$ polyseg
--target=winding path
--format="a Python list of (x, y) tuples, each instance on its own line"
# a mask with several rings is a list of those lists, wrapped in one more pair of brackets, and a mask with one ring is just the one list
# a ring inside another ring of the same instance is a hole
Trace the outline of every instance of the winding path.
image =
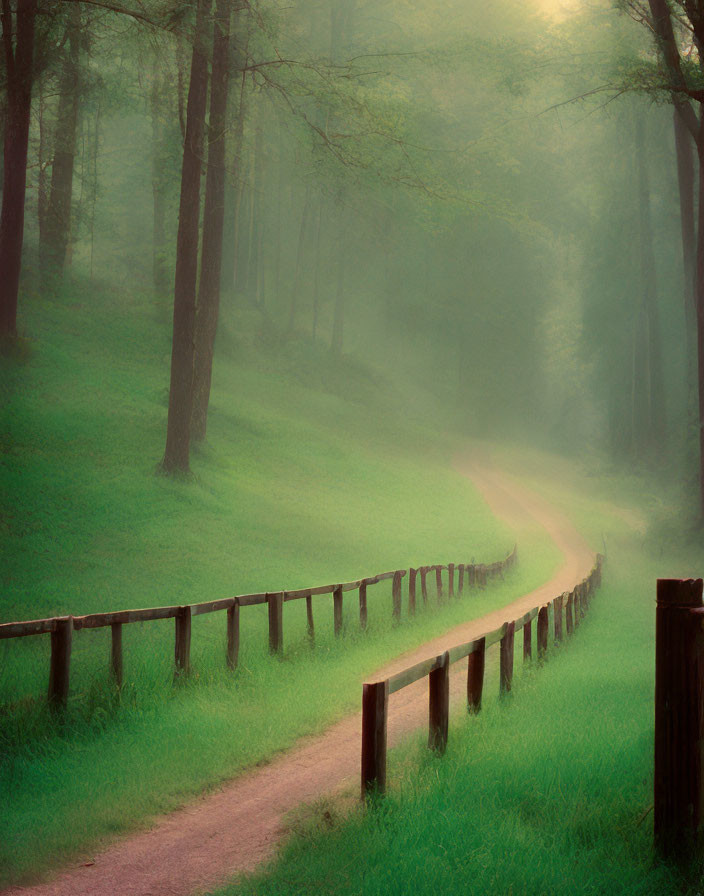
[[(240, 776), (220, 789), (157, 821), (151, 829), (121, 839), (96, 856), (93, 865), (68, 868), (47, 883), (5, 890), (1, 896), (186, 896), (213, 888), (238, 872), (249, 871), (271, 856), (285, 832), (283, 817), (291, 810), (355, 782), (359, 774), (361, 718), (359, 714), (340, 721), (318, 736), (306, 738), (268, 764)], [(399, 658), (380, 671), (380, 678), (481, 634), (569, 589), (587, 575), (594, 559), (591, 550), (569, 521), (535, 493), (510, 481), (487, 465), (460, 458), (455, 466), (472, 479), (496, 515), (518, 531), (527, 524), (541, 524), (562, 553), (563, 563), (550, 581), (507, 606), (457, 627)], [(391, 747), (407, 734), (427, 724), (427, 686), (424, 679), (390, 697), (388, 742)], [(464, 665), (458, 662), (451, 673), (451, 692), (459, 696), (465, 688)]]

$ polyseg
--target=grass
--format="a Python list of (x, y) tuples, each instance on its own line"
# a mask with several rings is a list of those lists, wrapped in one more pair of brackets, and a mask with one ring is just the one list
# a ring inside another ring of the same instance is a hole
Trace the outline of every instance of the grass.
[[(603, 585), (575, 637), (551, 652), (549, 662), (521, 673), (508, 700), (489, 700), (483, 713), (470, 719), (455, 711), (446, 757), (439, 759), (427, 752), (421, 734), (390, 754), (389, 779), (393, 785), (389, 796), (369, 811), (354, 810), (324, 822), (316, 811), (293, 823), (294, 835), (271, 867), (218, 891), (219, 896), (274, 894), (433, 894), (441, 892), (528, 894), (665, 894), (701, 892), (700, 879), (658, 862), (652, 851), (652, 772), (655, 577), (701, 574), (702, 553), (699, 538), (662, 526), (645, 535), (631, 531), (612, 504), (599, 501), (572, 472), (572, 481), (557, 481), (554, 461), (547, 481), (543, 462), (541, 485), (568, 506), (593, 541), (606, 534), (610, 552)], [(489, 690), (496, 693), (496, 669), (491, 668)]]
[[(154, 475), (164, 442), (169, 354), (168, 327), (158, 321), (149, 301), (103, 289), (27, 302), (22, 356), (0, 361), (5, 389), (0, 414), (0, 484), (5, 514), (0, 523), (0, 549), (3, 555), (1, 620), (201, 601), (236, 593), (302, 587), (423, 563), (496, 560), (509, 549), (515, 536), (495, 519), (470, 483), (451, 471), (449, 458), (454, 445), (436, 434), (432, 407), (424, 406), (409, 420), (403, 402), (375, 374), (348, 358), (336, 365), (314, 344), (271, 347), (235, 338), (225, 325), (220, 340), (208, 442), (193, 455), (193, 479), (183, 482)], [(30, 879), (59, 863), (92, 853), (110, 836), (130, 829), (289, 746), (299, 735), (316, 731), (358, 705), (360, 680), (393, 656), (542, 582), (560, 559), (541, 531), (520, 532), (521, 563), (506, 581), (464, 600), (425, 612), (395, 628), (390, 621), (390, 584), (369, 590), (369, 628), (364, 637), (355, 630), (353, 594), (345, 600), (346, 637), (334, 643), (330, 598), (316, 599), (316, 648), (312, 652), (306, 640), (304, 601), (285, 605), (285, 660), (272, 660), (266, 652), (266, 609), (243, 609), (240, 663), (234, 675), (224, 670), (224, 613), (194, 619), (191, 679), (173, 687), (173, 622), (128, 626), (124, 631), (125, 687), (118, 695), (108, 679), (109, 633), (101, 630), (75, 633), (70, 703), (63, 721), (53, 719), (44, 706), (48, 666), (48, 637), (0, 642), (0, 884)]]

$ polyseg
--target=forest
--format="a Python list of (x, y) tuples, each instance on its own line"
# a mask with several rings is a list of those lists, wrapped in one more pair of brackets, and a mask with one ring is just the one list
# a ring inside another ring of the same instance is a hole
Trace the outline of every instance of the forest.
[[(703, 886), (704, 633), (699, 635), (704, 554), (704, 0), (0, 0), (0, 125), (0, 894), (213, 894), (550, 893), (697, 894)], [(656, 649), (656, 613), (687, 607), (692, 640)]]

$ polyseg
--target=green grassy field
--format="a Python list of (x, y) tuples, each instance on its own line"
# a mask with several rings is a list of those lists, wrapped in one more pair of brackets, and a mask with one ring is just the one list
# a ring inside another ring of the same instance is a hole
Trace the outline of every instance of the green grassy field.
[(149, 302), (99, 291), (29, 304), (25, 360), (2, 360), (1, 458), (3, 587), (0, 621), (208, 600), (237, 593), (309, 586), (422, 563), (497, 560), (520, 538), (521, 564), (504, 582), (440, 609), (434, 605), (397, 628), (391, 625), (389, 582), (369, 590), (369, 631), (357, 632), (354, 593), (345, 602), (346, 637), (334, 643), (330, 597), (316, 598), (316, 648), (307, 645), (304, 601), (285, 605), (285, 659), (268, 657), (265, 607), (242, 610), (240, 665), (234, 675), (224, 668), (224, 613), (194, 619), (191, 680), (172, 686), (173, 623), (168, 621), (125, 627), (125, 686), (118, 696), (108, 678), (109, 634), (105, 629), (74, 634), (71, 696), (63, 722), (52, 719), (44, 705), (48, 668), (48, 636), (0, 642), (0, 884), (26, 879), (77, 856), (89, 856), (105, 839), (178, 805), (358, 706), (360, 681), (389, 658), (542, 582), (558, 564), (558, 554), (537, 529), (513, 534), (495, 519), (470, 483), (451, 471), (449, 459), (454, 447), (436, 426), (441, 413), (428, 404), (409, 418), (402, 401), (378, 376), (348, 358), (334, 368), (324, 350), (301, 344), (270, 348), (236, 339), (225, 329), (216, 373), (208, 443), (193, 455), (193, 478), (185, 483), (154, 475), (164, 442), (169, 354), (168, 326), (158, 321)]
[[(594, 543), (605, 536), (610, 550), (603, 583), (575, 637), (551, 651), (548, 663), (521, 671), (509, 700), (489, 699), (481, 715), (469, 718), (459, 708), (453, 716), (447, 754), (440, 760), (427, 751), (422, 733), (389, 755), (390, 794), (372, 810), (335, 811), (331, 806), (313, 808), (292, 821), (293, 835), (277, 861), (264, 871), (217, 892), (221, 894), (388, 894), (456, 892), (479, 894), (692, 894), (702, 891), (696, 875), (685, 876), (657, 861), (652, 850), (652, 783), (655, 578), (702, 574), (700, 535), (662, 526), (643, 534), (631, 528), (657, 501), (641, 491), (639, 508), (624, 512), (613, 507), (613, 494), (633, 492), (633, 482), (612, 482), (609, 501), (598, 501), (589, 486), (551, 460), (551, 475), (546, 479), (544, 458), (539, 486), (569, 512)], [(496, 671), (492, 666), (487, 680), (489, 694), (497, 694)]]

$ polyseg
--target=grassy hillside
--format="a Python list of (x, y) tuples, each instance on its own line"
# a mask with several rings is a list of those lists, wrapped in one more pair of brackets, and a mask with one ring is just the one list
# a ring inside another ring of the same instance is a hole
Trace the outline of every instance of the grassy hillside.
[[(517, 537), (494, 518), (471, 484), (450, 470), (451, 443), (437, 424), (446, 411), (415, 401), (413, 409), (376, 373), (348, 358), (334, 364), (325, 350), (308, 342), (276, 346), (265, 340), (236, 338), (234, 324), (223, 330), (219, 348), (208, 442), (193, 455), (193, 479), (179, 482), (154, 474), (165, 436), (170, 329), (148, 301), (101, 288), (25, 303), (27, 339), (23, 359), (3, 360), (0, 475), (5, 513), (0, 530), (3, 584), (0, 620), (199, 601), (239, 593), (314, 585), (422, 563), (498, 559)], [(307, 646), (303, 601), (285, 606), (285, 660), (267, 656), (265, 607), (242, 610), (240, 668), (233, 674), (224, 670), (224, 614), (194, 619), (191, 680), (172, 686), (173, 622), (127, 626), (124, 637), (126, 687), (117, 695), (108, 678), (109, 632), (102, 630), (75, 633), (71, 694), (64, 724), (51, 719), (44, 705), (48, 667), (48, 636), (0, 642), (0, 801), (0, 883), (21, 879), (98, 847), (103, 838), (129, 828), (265, 758), (357, 706), (360, 680), (390, 657), (541, 582), (560, 559), (539, 531), (520, 532), (521, 564), (505, 582), (441, 609), (434, 607), (396, 629), (391, 624), (389, 583), (369, 590), (369, 629), (363, 637), (356, 631), (353, 594), (346, 602), (347, 635), (334, 644), (330, 598), (316, 599), (316, 650)], [(327, 692), (312, 686), (323, 677), (330, 684)]]
[[(342, 816), (326, 805), (336, 822), (322, 822), (314, 809), (294, 824), (295, 835), (271, 869), (218, 892), (229, 896), (263, 894), (434, 894), (439, 892), (537, 894), (667, 894), (700, 892), (701, 886), (655, 860), (652, 851), (652, 786), (655, 578), (661, 576), (701, 575), (703, 558), (699, 539), (660, 525), (647, 535), (637, 530), (659, 502), (641, 492), (638, 510), (621, 510), (612, 504), (614, 494), (633, 492), (633, 482), (611, 481), (607, 499), (596, 500), (593, 486), (573, 475), (567, 481), (568, 466), (551, 459), (547, 477), (545, 459), (539, 464), (533, 459), (531, 479), (572, 515), (595, 543), (606, 535), (610, 552), (603, 585), (575, 637), (553, 652), (543, 668), (530, 668), (520, 676), (508, 701), (490, 700), (478, 718), (454, 713), (447, 754), (441, 761), (427, 752), (422, 733), (390, 756), (391, 793), (375, 810)], [(494, 669), (489, 681), (489, 693), (497, 692)]]

